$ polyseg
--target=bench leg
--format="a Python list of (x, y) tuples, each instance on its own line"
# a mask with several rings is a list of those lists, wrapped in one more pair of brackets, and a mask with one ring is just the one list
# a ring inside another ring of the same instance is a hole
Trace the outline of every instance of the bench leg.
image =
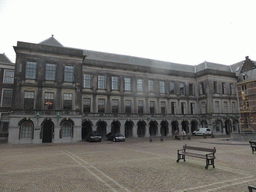
[(182, 159), (185, 161), (183, 162), (187, 161), (185, 159), (185, 155), (179, 154), (178, 155), (177, 164), (181, 158)]
[(214, 159), (206, 159), (206, 164), (205, 169), (208, 169), (208, 166), (210, 165), (214, 166), (212, 167), (215, 168), (214, 161)]

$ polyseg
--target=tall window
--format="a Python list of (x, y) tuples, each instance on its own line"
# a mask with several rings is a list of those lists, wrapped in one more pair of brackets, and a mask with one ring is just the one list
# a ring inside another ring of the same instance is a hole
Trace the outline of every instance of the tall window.
[(124, 78), (125, 86), (125, 91), (131, 91), (131, 78)]
[(99, 99), (98, 102), (98, 113), (105, 113), (105, 99)]
[(30, 110), (34, 109), (34, 96), (35, 98), (34, 92), (26, 91), (24, 93), (24, 109), (26, 110)]
[(194, 95), (194, 91), (193, 84), (189, 84), (189, 95)]
[(98, 89), (105, 89), (105, 76), (103, 75), (98, 75)]
[(137, 79), (137, 90), (138, 92), (142, 92), (143, 90), (143, 83), (142, 79)]
[(176, 114), (177, 113), (176, 108), (176, 102), (171, 102), (171, 112), (172, 114)]
[(45, 109), (54, 109), (54, 93), (52, 92), (45, 92), (44, 99), (44, 103)]
[(190, 106), (191, 114), (195, 114), (195, 103), (190, 103)]
[(149, 92), (153, 92), (154, 90), (154, 81), (152, 80), (148, 80), (148, 90)]
[(224, 113), (228, 113), (228, 104), (225, 100), (224, 105)]
[(112, 77), (112, 90), (118, 90), (118, 77)]
[(216, 91), (218, 90), (217, 87), (217, 82), (215, 80), (213, 83), (213, 88), (214, 94), (215, 94), (219, 93)]
[(215, 113), (219, 113), (220, 112), (219, 109), (219, 101), (215, 101)]
[(186, 103), (185, 102), (181, 102), (181, 112), (182, 114), (186, 114)]
[(72, 135), (72, 126), (71, 122), (67, 121), (65, 121), (62, 126), (61, 129), (61, 136), (64, 137), (71, 137)]
[(154, 114), (155, 112), (155, 101), (150, 101), (150, 114)]
[(91, 88), (91, 74), (84, 74), (84, 88)]
[(112, 113), (118, 113), (118, 108), (119, 104), (118, 106), (118, 100), (117, 99), (113, 99), (112, 102)]
[(236, 113), (236, 109), (235, 102), (232, 102), (232, 113)]
[(246, 95), (247, 93), (247, 85), (245, 84), (246, 85), (242, 85), (242, 90)]
[(166, 113), (166, 102), (165, 101), (161, 101), (161, 113), (164, 114)]
[(89, 98), (84, 98), (83, 101), (83, 112), (86, 113), (90, 113), (91, 111), (91, 99)]
[(143, 102), (144, 101), (140, 100), (138, 102), (138, 114), (143, 114)]
[(235, 93), (234, 88), (234, 84), (232, 83), (230, 83), (230, 92), (233, 96)]
[(73, 82), (73, 74), (74, 70), (73, 66), (65, 66), (64, 71), (64, 81), (67, 82)]
[(204, 89), (204, 84), (202, 83), (199, 84), (200, 88), (200, 95), (201, 95), (205, 94)]
[(36, 72), (37, 64), (34, 62), (27, 62), (26, 65), (26, 69), (25, 78), (30, 79), (36, 79)]
[(226, 94), (226, 86), (225, 82), (222, 82), (222, 94)]
[(131, 100), (125, 100), (125, 113), (126, 113), (130, 114), (131, 112)]
[(9, 113), (1, 113), (1, 121), (2, 131), (4, 132), (8, 132), (9, 122)]
[(2, 104), (3, 107), (11, 107), (12, 105), (12, 96), (13, 90), (3, 89)]
[(55, 81), (56, 67), (56, 65), (54, 64), (46, 64), (46, 65), (45, 80), (54, 81)]
[(185, 88), (184, 83), (180, 83), (180, 93), (181, 95), (185, 95)]
[(160, 93), (165, 93), (165, 86), (164, 81), (160, 81), (159, 83), (160, 87)]
[(33, 134), (33, 123), (30, 121), (26, 121), (22, 123), (21, 126), (20, 138), (32, 138)]
[(206, 113), (206, 103), (205, 102), (201, 102), (201, 109), (203, 114)]
[(174, 94), (175, 92), (175, 86), (174, 82), (170, 82), (170, 94)]
[(72, 93), (64, 93), (63, 98), (63, 109), (66, 110), (72, 110)]
[(14, 71), (12, 70), (5, 70), (4, 73), (4, 83), (13, 84), (14, 82)]

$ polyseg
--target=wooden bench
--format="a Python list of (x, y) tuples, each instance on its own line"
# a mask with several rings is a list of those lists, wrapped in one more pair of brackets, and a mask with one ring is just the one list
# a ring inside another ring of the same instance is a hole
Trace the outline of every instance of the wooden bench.
[(249, 141), (250, 144), (252, 149), (252, 153), (253, 155), (255, 150), (256, 152), (256, 141)]
[(150, 136), (149, 138), (149, 142), (153, 142), (153, 139), (160, 139), (161, 142), (163, 142), (163, 136)]
[[(216, 150), (215, 147), (213, 149), (209, 148), (206, 148), (196, 147), (184, 145), (183, 147), (184, 148), (177, 151), (177, 157), (178, 155), (177, 164), (181, 158), (182, 160), (183, 158), (184, 162), (186, 161), (185, 158), (186, 156), (190, 156), (192, 157), (206, 159), (206, 164), (205, 169), (208, 169), (208, 166), (211, 165), (215, 168), (214, 162)], [(207, 152), (209, 153), (206, 153)]]
[(253, 190), (256, 190), (256, 187), (252, 186), (248, 186), (248, 188), (249, 192), (253, 192)]

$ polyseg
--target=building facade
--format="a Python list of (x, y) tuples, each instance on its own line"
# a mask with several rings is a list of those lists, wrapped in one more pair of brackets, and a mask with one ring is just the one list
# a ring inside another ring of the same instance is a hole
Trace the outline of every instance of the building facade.
[(14, 48), (16, 53), (15, 74), (13, 93), (12, 113), (10, 117), (9, 134), (8, 143), (38, 143), (51, 142), (56, 143), (82, 141), (91, 130), (95, 130), (101, 133), (104, 138), (108, 132), (120, 132), (127, 137), (146, 137), (158, 135), (172, 136), (175, 130), (181, 133), (183, 129), (190, 135), (197, 127), (210, 127), (215, 134), (227, 134), (238, 131), (239, 116), (236, 85), (237, 81), (236, 67), (241, 66), (242, 62), (229, 66), (207, 62), (195, 66), (178, 64), (135, 57), (86, 50), (67, 48), (60, 44), (55, 38), (52, 37), (38, 44), (19, 42)]

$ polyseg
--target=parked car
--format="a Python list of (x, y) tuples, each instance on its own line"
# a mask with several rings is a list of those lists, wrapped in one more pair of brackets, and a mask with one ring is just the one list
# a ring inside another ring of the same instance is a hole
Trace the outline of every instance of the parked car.
[(95, 131), (93, 131), (89, 133), (86, 138), (86, 141), (96, 141), (101, 142), (102, 137), (101, 134)]
[(107, 139), (115, 142), (118, 141), (123, 141), (124, 143), (125, 139), (125, 136), (119, 133), (115, 133), (111, 132), (106, 135)]
[(212, 132), (210, 128), (200, 128), (196, 129), (193, 133), (193, 135), (212, 135)]

